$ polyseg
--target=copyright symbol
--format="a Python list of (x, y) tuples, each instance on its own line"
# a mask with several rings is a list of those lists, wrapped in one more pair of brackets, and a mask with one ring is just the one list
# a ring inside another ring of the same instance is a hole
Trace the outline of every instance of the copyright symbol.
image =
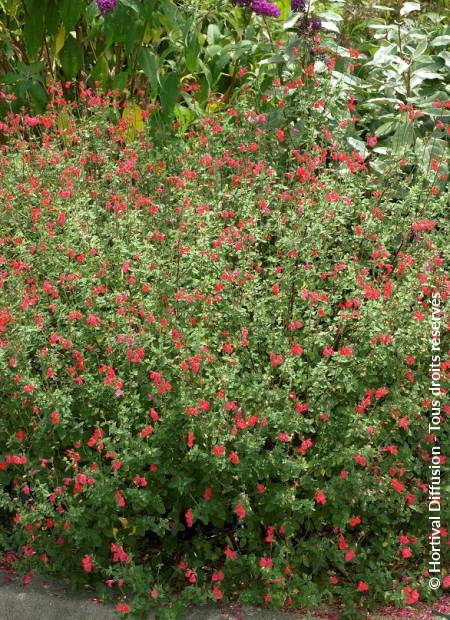
[(429, 585), (432, 590), (436, 590), (440, 587), (441, 583), (440, 579), (436, 577), (433, 577), (429, 579)]

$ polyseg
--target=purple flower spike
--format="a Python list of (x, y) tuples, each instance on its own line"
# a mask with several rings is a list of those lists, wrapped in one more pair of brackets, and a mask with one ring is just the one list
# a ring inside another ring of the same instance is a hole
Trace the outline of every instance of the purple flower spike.
[(262, 16), (273, 17), (279, 17), (281, 14), (281, 10), (273, 3), (266, 0), (254, 0), (251, 3), (251, 7), (254, 12)]
[(279, 17), (281, 13), (280, 9), (274, 3), (267, 0), (232, 0), (234, 4), (247, 8), (262, 16), (273, 17)]
[(291, 0), (291, 7), (293, 11), (304, 12), (305, 12), (305, 0)]
[(313, 16), (310, 21), (310, 26), (311, 30), (316, 31), (321, 29), (321, 20), (317, 16)]
[(111, 12), (115, 9), (117, 2), (117, 0), (96, 0), (97, 4), (98, 7), (101, 14), (104, 15)]

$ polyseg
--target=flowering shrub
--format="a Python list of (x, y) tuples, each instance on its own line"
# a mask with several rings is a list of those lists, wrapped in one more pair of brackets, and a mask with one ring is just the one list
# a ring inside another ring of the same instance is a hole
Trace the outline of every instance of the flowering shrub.
[[(233, 601), (276, 608), (313, 607), (330, 598), (344, 603), (344, 618), (384, 601), (407, 606), (431, 596), (424, 578), (428, 552), (427, 485), (432, 437), (429, 431), (429, 301), (436, 290), (446, 303), (449, 281), (444, 270), (443, 241), (448, 233), (445, 192), (435, 184), (443, 169), (441, 160), (433, 160), (429, 174), (412, 181), (395, 161), (381, 184), (372, 175), (366, 157), (349, 146), (338, 126), (329, 127), (317, 94), (327, 88), (326, 78), (310, 73), (287, 87), (275, 84), (270, 103), (291, 118), (300, 104), (305, 107), (302, 147), (293, 148), (289, 126), (273, 128), (266, 115), (236, 108), (200, 120), (181, 136), (178, 123), (160, 144), (144, 131), (129, 133), (114, 96), (81, 89), (78, 106), (67, 105), (59, 87), (49, 113), (35, 117), (12, 115), (2, 125), (0, 239), (0, 491), (1, 545), (5, 561), (27, 570), (67, 576), (75, 584), (91, 583), (117, 599), (117, 613), (140, 615), (153, 605), (162, 617), (181, 617), (188, 602)], [(450, 368), (442, 348), (442, 373)]]

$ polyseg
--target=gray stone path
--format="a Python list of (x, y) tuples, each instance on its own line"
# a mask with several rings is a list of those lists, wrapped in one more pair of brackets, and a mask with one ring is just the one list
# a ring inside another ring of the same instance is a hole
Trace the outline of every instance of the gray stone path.
[[(117, 620), (113, 606), (100, 603), (92, 593), (72, 593), (63, 585), (41, 578), (35, 578), (26, 587), (22, 586), (20, 580), (10, 580), (8, 574), (0, 570), (0, 620)], [(186, 611), (185, 620), (325, 620), (338, 619), (340, 615), (315, 612), (311, 614), (274, 612), (257, 609), (228, 609), (197, 608)], [(423, 606), (419, 609), (393, 610), (385, 614), (369, 614), (367, 620), (438, 620), (431, 610)], [(445, 597), (441, 610), (450, 612), (450, 597)], [(147, 620), (155, 620), (152, 613)]]

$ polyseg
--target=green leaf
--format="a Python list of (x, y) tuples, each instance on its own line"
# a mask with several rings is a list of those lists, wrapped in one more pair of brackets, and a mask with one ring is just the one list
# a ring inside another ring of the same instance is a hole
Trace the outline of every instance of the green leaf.
[(356, 139), (352, 137), (348, 137), (347, 139), (349, 144), (356, 150), (364, 157), (367, 157), (368, 153), (367, 147), (363, 141)]
[(178, 98), (180, 84), (178, 75), (174, 71), (161, 77), (161, 88), (160, 99), (163, 117), (167, 120), (171, 115)]
[(185, 57), (186, 67), (189, 73), (196, 73), (198, 70), (198, 59), (200, 51), (197, 34), (194, 32), (188, 37), (185, 48)]
[(66, 78), (71, 79), (76, 78), (80, 70), (82, 61), (82, 54), (81, 49), (76, 39), (71, 36), (69, 36), (66, 41), (63, 48), (60, 53), (60, 61)]
[(30, 85), (28, 90), (33, 101), (36, 107), (39, 111), (43, 111), (47, 103), (48, 99), (47, 95), (42, 85), (36, 82), (34, 82)]
[(400, 14), (401, 16), (405, 16), (414, 11), (420, 11), (420, 3), (418, 2), (405, 2), (400, 10)]
[(221, 36), (219, 27), (215, 24), (209, 24), (207, 30), (207, 40), (209, 45), (213, 45), (217, 43)]
[(140, 67), (142, 68), (150, 83), (152, 93), (152, 97), (156, 96), (158, 92), (160, 83), (160, 75), (159, 70), (160, 70), (158, 57), (148, 48), (141, 48), (138, 59)]
[(145, 18), (150, 19), (154, 11), (153, 0), (143, 0), (142, 10)]
[(428, 43), (425, 37), (418, 45), (416, 49), (414, 51), (412, 55), (412, 59), (416, 60), (425, 53), (426, 50), (428, 46)]
[(61, 50), (64, 46), (65, 40), (65, 29), (63, 25), (59, 30), (56, 37), (55, 38), (55, 55), (57, 56)]
[(142, 30), (142, 23), (137, 19), (130, 19), (124, 25), (123, 36), (123, 40), (125, 44), (125, 50), (128, 56), (134, 51), (139, 43)]
[(131, 8), (134, 12), (139, 13), (139, 10), (136, 4), (133, 0), (120, 0), (121, 4), (122, 4), (127, 7)]
[(396, 57), (394, 52), (397, 46), (394, 44), (383, 46), (379, 47), (374, 55), (372, 62), (367, 64), (382, 65), (388, 62), (392, 61), (392, 59)]
[(331, 21), (321, 21), (321, 27), (326, 30), (333, 32), (338, 33), (340, 32), (339, 28), (335, 22)]
[(448, 68), (450, 68), (450, 52), (446, 51), (443, 51), (438, 54), (438, 57), (443, 58), (446, 66)]
[(128, 71), (122, 71), (117, 74), (114, 78), (112, 82), (112, 86), (113, 90), (117, 90), (121, 92), (126, 88), (128, 81)]
[(280, 18), (283, 22), (284, 21), (286, 20), (291, 10), (291, 0), (276, 0), (275, 4), (278, 6), (281, 12)]
[(445, 46), (449, 44), (450, 44), (450, 35), (443, 35), (437, 37), (431, 41), (431, 46), (436, 47)]
[(83, 0), (60, 0), (58, 4), (58, 8), (63, 24), (67, 33), (73, 30), (79, 19), (82, 12), (83, 6)]
[(24, 39), (28, 54), (33, 59), (38, 53), (43, 42), (45, 29), (44, 18), (45, 14), (46, 2), (42, 2), (41, 0), (29, 0), (26, 3), (26, 19), (23, 33)]
[(48, 34), (53, 37), (58, 32), (59, 22), (58, 5), (57, 0), (50, 0), (47, 9), (45, 17), (45, 27)]
[(100, 80), (101, 82), (105, 83), (109, 75), (109, 68), (107, 60), (105, 56), (101, 55), (97, 60), (91, 74), (92, 79), (96, 80)]

